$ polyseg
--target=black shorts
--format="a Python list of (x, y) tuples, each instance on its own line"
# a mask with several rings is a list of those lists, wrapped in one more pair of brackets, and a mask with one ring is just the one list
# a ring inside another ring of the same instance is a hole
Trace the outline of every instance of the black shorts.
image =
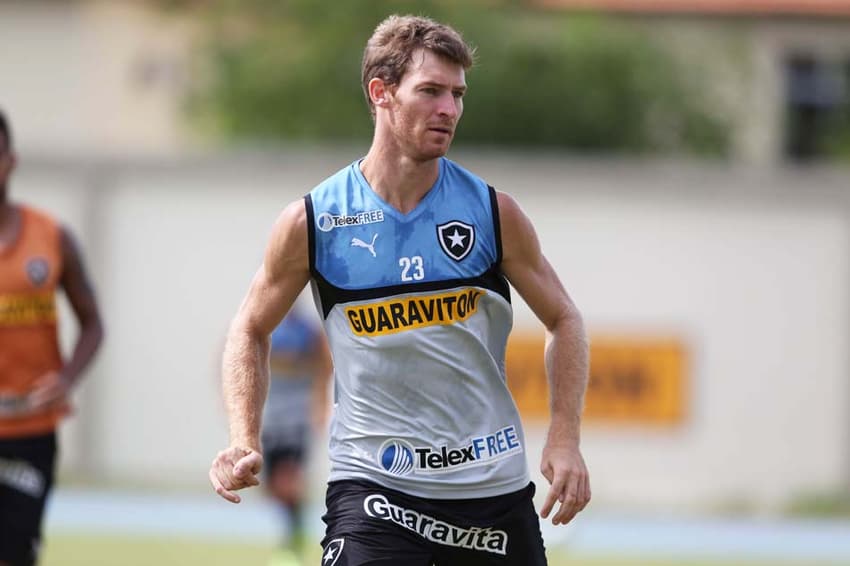
[(55, 432), (45, 435), (13, 439), (0, 439), (0, 561), (16, 566), (28, 566), (36, 563), (41, 539), (41, 524), (46, 501), (53, 484), (57, 445)]
[(516, 566), (538, 566), (547, 564), (539, 522), (532, 500), (535, 490), (533, 482), (519, 491), (500, 496), (476, 499), (442, 500), (418, 498), (365, 481), (347, 480), (330, 483), (326, 498), (327, 512), (323, 518), (327, 526), (323, 542), (322, 566), (384, 565), (427, 566), (481, 566), (485, 565)]

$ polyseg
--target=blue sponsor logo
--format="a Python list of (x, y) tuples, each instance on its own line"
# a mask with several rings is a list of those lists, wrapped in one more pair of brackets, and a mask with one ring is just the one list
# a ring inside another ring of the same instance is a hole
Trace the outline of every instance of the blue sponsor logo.
[(515, 454), (522, 453), (523, 449), (515, 425), (510, 425), (491, 434), (473, 437), (464, 446), (452, 447), (446, 445), (435, 447), (427, 446), (414, 448), (404, 441), (396, 439), (386, 441), (379, 450), (380, 463), (385, 470), (395, 475), (406, 475), (414, 471), (418, 473), (437, 473), (481, 465), (497, 461)]
[(339, 228), (376, 223), (384, 221), (384, 215), (382, 209), (376, 209), (355, 213), (350, 215), (338, 214), (336, 215), (329, 212), (323, 212), (317, 215), (316, 220), (316, 227), (323, 232), (329, 232), (335, 228)]
[(383, 468), (390, 473), (397, 475), (408, 475), (413, 469), (414, 465), (412, 449), (408, 446), (406, 442), (399, 440), (389, 440), (383, 444), (379, 451), (380, 457), (380, 462)]

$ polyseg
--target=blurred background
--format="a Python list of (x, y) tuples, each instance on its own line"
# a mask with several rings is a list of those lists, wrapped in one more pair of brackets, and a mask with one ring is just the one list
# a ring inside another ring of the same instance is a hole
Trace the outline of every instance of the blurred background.
[[(11, 182), (11, 198), (39, 206), (63, 220), (78, 236), (98, 291), (107, 329), (105, 346), (76, 396), (76, 414), (63, 427), (60, 479), (47, 514), (46, 565), (267, 564), (279, 533), (278, 517), (259, 489), (237, 507), (218, 499), (207, 484), (208, 464), (227, 441), (217, 370), (225, 331), (259, 263), (272, 223), (283, 206), (367, 151), (372, 128), (359, 83), (360, 56), (376, 24), (390, 13), (419, 13), (453, 24), (478, 48), (463, 119), (450, 156), (519, 200), (536, 226), (545, 251), (584, 315), (592, 340), (592, 367), (582, 443), (594, 486), (591, 506), (566, 528), (543, 527), (553, 565), (850, 564), (850, 0), (512, 0), (448, 1), (168, 0), (0, 0), (0, 105), (11, 120), (21, 165)], [(529, 462), (541, 497), (546, 483), (537, 471), (547, 415), (541, 326), (517, 299), (508, 375), (526, 424)], [(326, 463), (325, 438), (317, 438), (311, 461), (311, 531), (320, 538)], [(69, 343), (76, 329), (66, 323), (63, 339)]]

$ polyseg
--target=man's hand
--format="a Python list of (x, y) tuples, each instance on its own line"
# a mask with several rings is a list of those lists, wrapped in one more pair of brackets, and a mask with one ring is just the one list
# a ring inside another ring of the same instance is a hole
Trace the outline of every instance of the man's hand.
[(259, 485), (260, 481), (257, 476), (262, 468), (263, 458), (261, 454), (254, 450), (238, 447), (231, 447), (218, 453), (211, 466), (209, 474), (210, 481), (216, 492), (225, 499), (233, 503), (241, 503), (241, 498), (234, 491), (245, 488)]
[(27, 410), (30, 412), (38, 412), (46, 409), (56, 404), (64, 404), (70, 391), (71, 385), (68, 379), (61, 374), (56, 372), (49, 372), (41, 377), (35, 382), (35, 386), (27, 398)]
[(554, 506), (557, 499), (561, 505), (552, 518), (553, 525), (566, 524), (574, 518), (576, 514), (585, 508), (591, 497), (589, 477), (588, 471), (580, 451), (577, 446), (573, 447), (562, 441), (553, 440), (551, 436), (547, 439), (542, 455), (541, 472), (550, 483), (550, 487), (541, 510), (541, 518), (547, 519)]

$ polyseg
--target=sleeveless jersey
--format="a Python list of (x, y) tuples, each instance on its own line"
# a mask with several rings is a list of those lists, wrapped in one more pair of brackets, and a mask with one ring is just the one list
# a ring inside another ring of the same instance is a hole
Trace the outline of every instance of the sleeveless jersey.
[(335, 405), (330, 434), (331, 480), (364, 479), (419, 497), (445, 499), (489, 497), (523, 489), (529, 482), (521, 420), (506, 384), (504, 356), (512, 321), (509, 287), (500, 269), (501, 243), (495, 191), (480, 179), (448, 159), (441, 158), (437, 181), (415, 209), (406, 215), (386, 203), (371, 189), (356, 162), (324, 181), (305, 197), (313, 291), (334, 359)]
[(59, 371), (63, 365), (58, 342), (55, 292), (62, 270), (61, 231), (56, 222), (46, 215), (30, 208), (21, 206), (21, 227), (16, 240), (7, 248), (0, 250), (0, 438), (17, 437), (47, 433), (54, 429), (64, 410), (54, 409), (30, 415), (23, 414), (27, 396), (38, 378), (51, 371)]

